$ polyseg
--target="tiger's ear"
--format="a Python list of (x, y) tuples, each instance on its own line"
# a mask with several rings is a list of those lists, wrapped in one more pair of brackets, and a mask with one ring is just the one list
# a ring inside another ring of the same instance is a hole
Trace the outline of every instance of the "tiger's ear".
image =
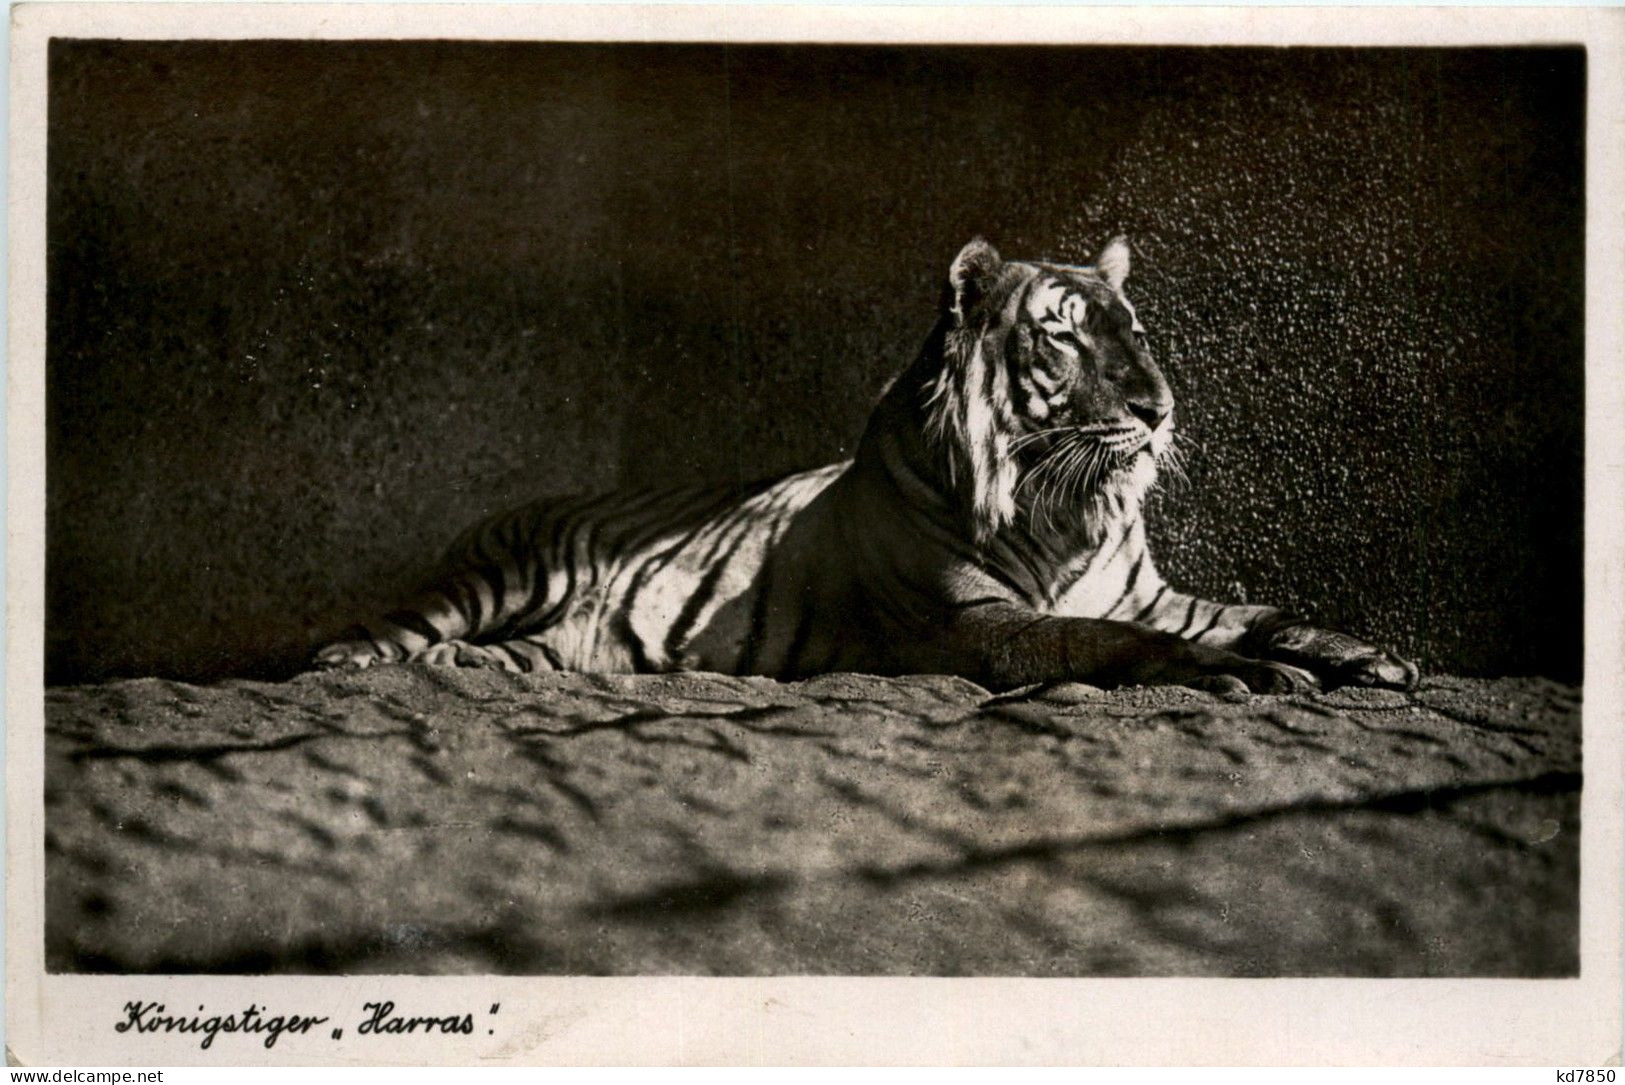
[(1120, 290), (1130, 271), (1130, 249), (1127, 239), (1121, 234), (1110, 240), (1097, 258), (1096, 263), (1097, 270), (1103, 275), (1114, 290)]
[(952, 263), (949, 278), (952, 311), (958, 323), (963, 324), (979, 307), (990, 291), (1002, 266), (1002, 261), (997, 251), (984, 239), (978, 237), (966, 244)]
[(944, 459), (948, 483), (961, 494), (971, 533), (978, 546), (986, 543), (1015, 517), (1016, 462), (1010, 452), (1008, 391), (984, 353), (986, 346), (980, 326), (970, 326), (986, 304), (1003, 266), (997, 251), (980, 237), (967, 244), (952, 263), (948, 285), (948, 303), (956, 325), (944, 330), (942, 367), (928, 386), (926, 430)]

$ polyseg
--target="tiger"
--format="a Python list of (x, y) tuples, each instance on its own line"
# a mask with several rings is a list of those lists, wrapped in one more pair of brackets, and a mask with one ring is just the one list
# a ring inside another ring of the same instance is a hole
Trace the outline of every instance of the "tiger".
[(883, 391), (851, 459), (738, 487), (655, 488), (537, 502), (478, 525), (453, 545), (438, 584), (410, 604), (356, 628), (314, 654), (322, 669), (408, 662), (519, 672), (559, 671), (645, 673), (697, 670), (794, 680), (832, 672), (956, 674), (994, 692), (1072, 681), (1099, 687), (1182, 685), (1221, 694), (1290, 694), (1349, 685), (1412, 689), (1420, 679), (1417, 665), (1364, 639), (1322, 628), (1274, 606), (1214, 602), (1177, 590), (1161, 579), (1148, 548), (1143, 507), (1162, 470), (1176, 465), (1173, 396), (1124, 289), (1131, 263), (1129, 242), (1116, 236), (1087, 264), (1007, 261), (982, 237), (965, 244), (949, 267), (935, 324), (915, 359)]

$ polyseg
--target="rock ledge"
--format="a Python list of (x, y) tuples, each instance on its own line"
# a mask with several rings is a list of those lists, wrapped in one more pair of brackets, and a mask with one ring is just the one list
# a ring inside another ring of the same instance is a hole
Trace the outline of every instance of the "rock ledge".
[(203, 687), (150, 679), (47, 691), (47, 960), (54, 972), (1086, 975), (1574, 975), (1577, 969), (1579, 691), (1539, 679), (1429, 679), (1415, 694), (1344, 690), (1312, 697), (1220, 699), (1194, 691), (1056, 686), (998, 698), (959, 678), (833, 675), (795, 684), (712, 675), (538, 676), (405, 667)]

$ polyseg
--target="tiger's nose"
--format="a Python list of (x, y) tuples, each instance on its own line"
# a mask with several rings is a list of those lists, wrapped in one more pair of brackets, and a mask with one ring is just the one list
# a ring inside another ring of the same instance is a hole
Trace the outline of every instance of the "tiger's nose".
[(1158, 403), (1150, 404), (1131, 402), (1126, 405), (1131, 413), (1145, 424), (1149, 430), (1155, 432), (1171, 411), (1171, 405)]

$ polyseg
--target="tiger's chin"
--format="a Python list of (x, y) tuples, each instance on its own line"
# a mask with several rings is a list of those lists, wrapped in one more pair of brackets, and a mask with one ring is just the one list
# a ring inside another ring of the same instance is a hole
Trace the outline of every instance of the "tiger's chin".
[(1116, 457), (1112, 469), (1102, 481), (1099, 503), (1104, 506), (1105, 515), (1130, 516), (1137, 514), (1144, 499), (1158, 479), (1158, 457), (1147, 444)]

